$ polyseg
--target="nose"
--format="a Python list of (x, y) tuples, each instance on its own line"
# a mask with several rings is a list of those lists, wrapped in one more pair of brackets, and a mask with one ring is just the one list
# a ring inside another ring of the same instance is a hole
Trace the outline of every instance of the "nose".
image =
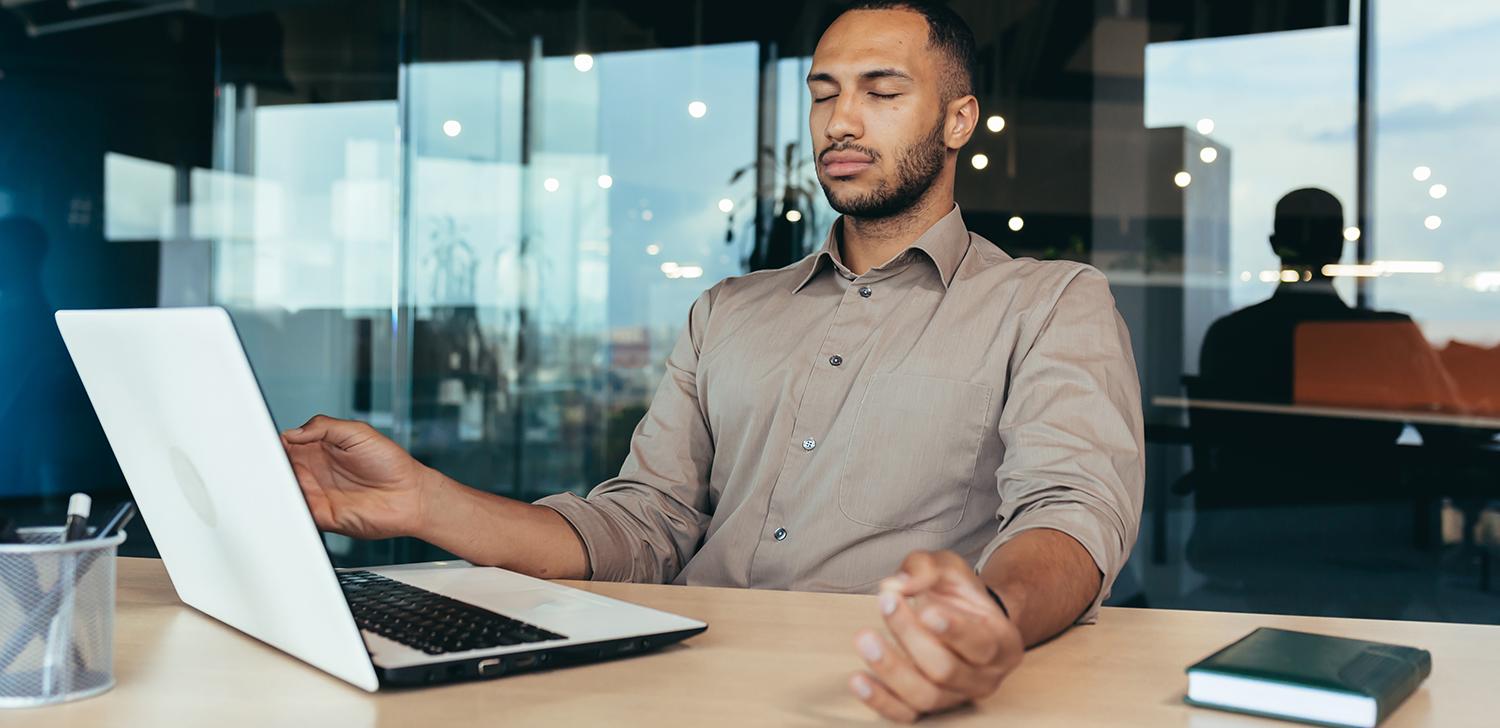
[(825, 126), (824, 134), (829, 140), (837, 142), (857, 139), (862, 137), (863, 131), (862, 122), (857, 105), (856, 94), (846, 93), (840, 95), (835, 101), (832, 112)]

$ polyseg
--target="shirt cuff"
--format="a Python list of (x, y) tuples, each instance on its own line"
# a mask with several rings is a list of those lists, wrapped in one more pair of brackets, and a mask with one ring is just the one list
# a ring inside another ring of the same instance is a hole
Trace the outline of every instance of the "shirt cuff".
[(537, 500), (534, 504), (547, 507), (559, 513), (577, 533), (584, 545), (590, 565), (590, 579), (600, 581), (632, 581), (631, 560), (621, 556), (629, 553), (619, 528), (591, 502), (572, 493), (560, 493)]
[(1055, 503), (1025, 511), (1003, 526), (982, 552), (975, 571), (982, 571), (987, 562), (1000, 547), (1025, 531), (1040, 528), (1053, 529), (1072, 537), (1087, 551), (1103, 576), (1099, 591), (1077, 622), (1082, 625), (1097, 621), (1100, 604), (1108, 597), (1112, 584), (1123, 564), (1125, 550), (1118, 533), (1108, 525), (1110, 518), (1082, 503)]

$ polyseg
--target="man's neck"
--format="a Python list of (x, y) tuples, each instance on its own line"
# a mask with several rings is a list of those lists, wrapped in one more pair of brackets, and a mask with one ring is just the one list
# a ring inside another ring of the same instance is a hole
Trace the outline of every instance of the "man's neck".
[(946, 195), (934, 188), (933, 194), (926, 195), (902, 214), (886, 218), (866, 219), (847, 216), (843, 218), (841, 235), (839, 239), (841, 257), (846, 267), (857, 276), (894, 258), (953, 209), (953, 197), (950, 190)]
[(1277, 288), (1278, 292), (1305, 294), (1319, 294), (1324, 295), (1336, 293), (1332, 279), (1315, 274), (1311, 280), (1303, 281), (1281, 282)]

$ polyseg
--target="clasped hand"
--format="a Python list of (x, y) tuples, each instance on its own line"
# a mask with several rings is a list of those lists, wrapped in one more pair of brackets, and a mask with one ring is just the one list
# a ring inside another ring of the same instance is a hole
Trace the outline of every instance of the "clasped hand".
[(993, 693), (1005, 677), (1020, 664), (1025, 650), (1021, 633), (988, 592), (971, 566), (955, 553), (918, 551), (908, 556), (897, 575), (882, 581), (878, 602), (890, 637), (868, 629), (857, 632), (853, 643), (868, 669), (850, 676), (849, 687), (867, 706), (892, 721), (912, 722), (923, 715), (946, 710)]

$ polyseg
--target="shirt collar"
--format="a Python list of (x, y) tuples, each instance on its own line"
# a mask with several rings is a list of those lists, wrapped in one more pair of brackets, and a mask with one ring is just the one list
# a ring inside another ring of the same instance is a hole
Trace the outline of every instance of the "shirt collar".
[[(898, 261), (912, 250), (921, 250), (935, 267), (945, 288), (949, 286), (968, 248), (969, 235), (959, 207), (955, 204), (952, 210), (934, 224), (906, 249), (891, 260)], [(833, 266), (841, 270), (847, 270), (842, 261), (839, 251), (839, 233), (844, 217), (840, 216), (832, 225), (821, 249), (813, 258), (807, 272), (792, 289), (793, 294), (800, 291), (826, 267)]]

